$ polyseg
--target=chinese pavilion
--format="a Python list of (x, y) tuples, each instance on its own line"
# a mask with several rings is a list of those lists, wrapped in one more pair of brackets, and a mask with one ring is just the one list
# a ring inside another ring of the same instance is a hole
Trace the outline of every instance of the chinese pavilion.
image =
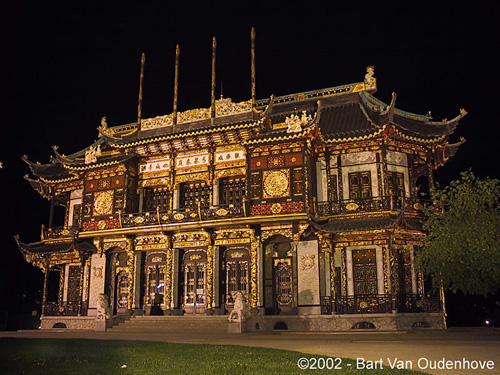
[[(42, 228), (41, 241), (28, 244), (15, 237), (24, 258), (45, 272), (41, 328), (51, 328), (59, 322), (70, 328), (98, 329), (98, 322), (120, 315), (223, 315), (232, 312), (238, 291), (249, 306), (244, 330), (273, 329), (278, 321), (293, 330), (320, 330), (445, 328), (444, 298), (432, 297), (425, 292), (423, 276), (414, 265), (414, 254), (423, 241), (420, 187), (433, 184), (433, 171), (454, 154), (462, 142), (451, 144), (447, 141), (466, 111), (451, 120), (436, 122), (428, 116), (411, 113), (395, 108), (395, 94), (389, 106), (375, 97), (376, 79), (370, 66), (363, 82), (255, 101), (254, 74), (252, 100), (236, 103), (225, 97), (215, 101), (212, 89), (212, 107), (178, 112), (175, 100), (173, 114), (141, 119), (142, 92), (139, 98), (138, 122), (110, 127), (103, 117), (97, 141), (85, 149), (69, 155), (60, 154), (56, 146), (49, 164), (34, 163), (24, 158), (35, 178), (26, 177), (33, 188), (52, 203), (50, 225)], [(52, 212), (55, 205), (66, 207), (63, 226), (53, 226)]]

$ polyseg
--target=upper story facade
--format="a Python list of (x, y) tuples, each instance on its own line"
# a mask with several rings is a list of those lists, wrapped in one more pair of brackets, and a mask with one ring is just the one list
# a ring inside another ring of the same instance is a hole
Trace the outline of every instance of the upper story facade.
[(449, 144), (449, 138), (466, 112), (462, 110), (453, 120), (436, 122), (428, 116), (406, 112), (395, 107), (396, 95), (389, 105), (375, 98), (376, 82), (370, 70), (363, 82), (262, 100), (236, 103), (224, 98), (215, 101), (215, 112), (212, 116), (208, 107), (141, 120), (130, 124), (108, 127), (104, 117), (99, 130), (99, 139), (87, 148), (67, 156), (54, 147), (55, 156), (49, 164), (34, 163), (25, 158), (35, 178), (27, 178), (36, 191), (66, 208), (64, 223), (52, 223), (42, 230), (42, 241), (67, 237), (91, 238), (104, 235), (115, 235), (206, 228), (238, 224), (247, 225), (297, 219), (332, 225), (348, 225), (349, 221), (391, 216), (391, 212), (404, 208), (407, 220), (418, 219), (421, 202), (419, 188), (432, 183), (432, 171), (454, 154), (461, 143)]

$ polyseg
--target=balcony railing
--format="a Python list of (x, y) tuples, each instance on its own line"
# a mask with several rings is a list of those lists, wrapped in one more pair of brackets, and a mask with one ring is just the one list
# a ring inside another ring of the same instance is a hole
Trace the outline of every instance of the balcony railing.
[(393, 196), (384, 196), (382, 197), (374, 197), (358, 199), (354, 199), (335, 201), (323, 201), (317, 203), (317, 212), (320, 216), (324, 216), (345, 213), (383, 211), (387, 210), (390, 211), (404, 209), (410, 211), (417, 211), (430, 202), (418, 199)]
[(42, 227), (42, 239), (51, 239), (69, 237), (73, 237), (77, 235), (79, 227), (56, 227), (48, 228)]
[(424, 312), (429, 313), (442, 311), (442, 306), (439, 297), (424, 297), (417, 295), (410, 294), (404, 295), (387, 295), (368, 294), (362, 295), (343, 297), (337, 298), (333, 304), (330, 297), (323, 297), (321, 300), (321, 314), (353, 314), (376, 313), (388, 313), (395, 311), (402, 313), (413, 313)]
[(336, 299), (335, 308), (335, 312), (338, 314), (346, 314), (369, 313), (388, 313), (392, 311), (392, 295), (359, 295), (357, 296), (351, 296), (339, 298)]
[(165, 224), (196, 221), (220, 219), (228, 217), (232, 218), (244, 216), (244, 211), (243, 204), (238, 205), (221, 205), (205, 207), (195, 207), (180, 209), (165, 211), (157, 211), (138, 213), (129, 214), (121, 216), (122, 227), (139, 226), (160, 225)]
[[(74, 302), (67, 302), (60, 304), (56, 302), (46, 302), (44, 310), (44, 315), (49, 316), (78, 316), (78, 304)], [(86, 315), (86, 309), (83, 305), (81, 309), (81, 314)]]
[(442, 311), (441, 301), (440, 301), (439, 297), (423, 297), (416, 295), (397, 295), (396, 300), (396, 308), (398, 312), (425, 312), (429, 313)]

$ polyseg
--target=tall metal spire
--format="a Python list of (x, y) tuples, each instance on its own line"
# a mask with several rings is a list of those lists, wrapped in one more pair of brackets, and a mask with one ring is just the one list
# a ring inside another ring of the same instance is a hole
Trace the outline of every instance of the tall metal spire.
[(179, 62), (180, 48), (178, 43), (176, 46), (175, 69), (174, 78), (174, 92), (173, 113), (173, 130), (175, 133), (175, 126), (177, 123), (178, 98), (178, 74)]
[(139, 90), (138, 107), (138, 118), (137, 123), (140, 131), (141, 125), (142, 108), (143, 90), (144, 71), (145, 59), (145, 53), (142, 53), (141, 61), (140, 80)]
[(212, 77), (211, 98), (211, 118), (214, 119), (216, 114), (215, 111), (215, 95), (216, 77), (215, 73), (216, 55), (216, 39), (214, 35), (213, 39), (212, 50)]
[(252, 107), (253, 109), (256, 105), (256, 87), (255, 66), (255, 30), (252, 26), (251, 33), (251, 91), (251, 99)]

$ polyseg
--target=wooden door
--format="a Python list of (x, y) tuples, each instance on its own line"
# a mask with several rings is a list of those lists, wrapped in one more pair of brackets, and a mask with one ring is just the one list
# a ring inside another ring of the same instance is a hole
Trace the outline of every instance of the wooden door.
[(184, 266), (184, 308), (187, 314), (201, 314), (205, 312), (206, 306), (206, 262), (187, 262)]

